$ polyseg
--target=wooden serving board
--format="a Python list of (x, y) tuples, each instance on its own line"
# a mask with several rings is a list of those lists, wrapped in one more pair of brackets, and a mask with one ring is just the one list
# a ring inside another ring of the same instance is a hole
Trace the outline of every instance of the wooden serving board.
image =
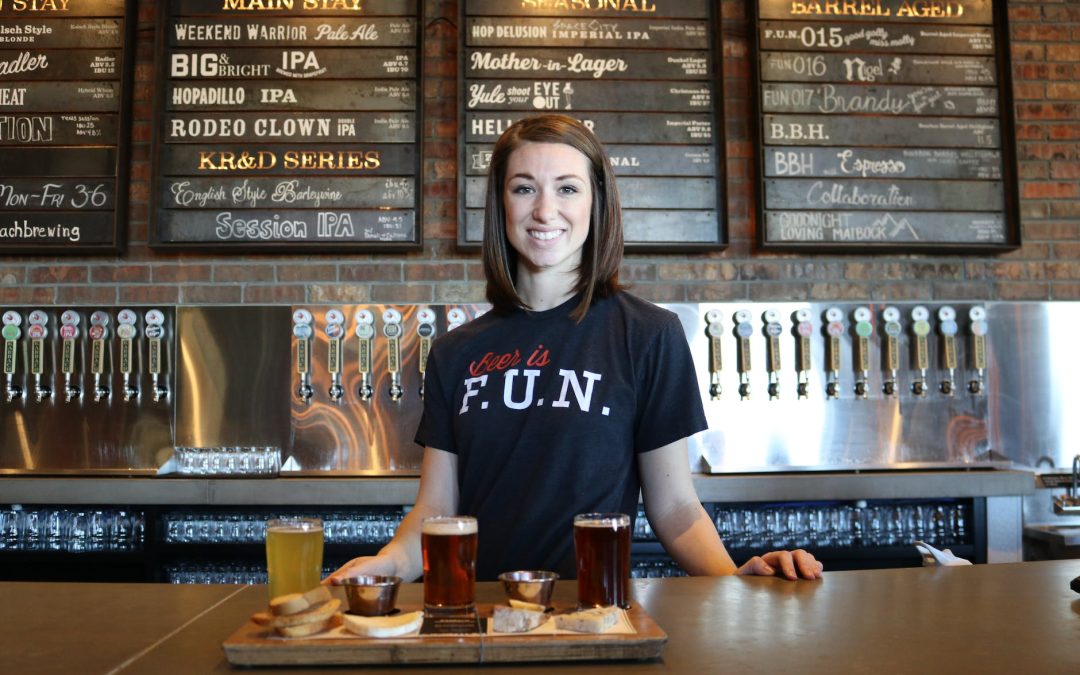
[[(491, 663), (590, 660), (640, 660), (658, 657), (668, 636), (639, 605), (635, 604), (626, 612), (636, 634), (564, 634), (532, 635), (524, 634), (426, 635), (396, 638), (330, 638), (322, 637), (283, 639), (274, 637), (271, 629), (249, 621), (222, 644), (230, 664), (248, 666), (413, 664), (450, 663)], [(492, 605), (480, 605), (478, 610), (480, 617), (491, 618)], [(416, 608), (401, 607), (402, 611), (411, 611)]]

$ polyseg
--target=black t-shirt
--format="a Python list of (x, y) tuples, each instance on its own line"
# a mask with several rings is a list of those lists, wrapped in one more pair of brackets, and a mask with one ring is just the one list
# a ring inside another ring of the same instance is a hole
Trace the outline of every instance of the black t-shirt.
[(568, 316), (580, 298), (543, 312), (488, 313), (436, 339), (427, 364), (424, 411), (415, 442), (458, 455), (459, 513), (479, 518), (478, 579), (493, 579), (501, 572), (522, 569), (550, 569), (569, 579), (575, 576), (572, 524), (574, 514), (590, 512), (620, 512), (635, 516), (640, 486), (636, 453), (653, 450), (708, 428), (684, 331), (676, 315), (624, 292), (595, 302), (580, 325)]

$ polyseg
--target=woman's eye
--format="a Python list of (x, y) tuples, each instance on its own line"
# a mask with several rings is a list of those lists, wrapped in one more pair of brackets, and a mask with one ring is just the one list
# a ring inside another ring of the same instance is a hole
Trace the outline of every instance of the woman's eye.
[(561, 192), (573, 194), (579, 191), (577, 187), (572, 185), (565, 185), (560, 188)]
[(528, 185), (519, 185), (514, 187), (510, 190), (515, 194), (527, 194), (532, 192), (532, 187)]

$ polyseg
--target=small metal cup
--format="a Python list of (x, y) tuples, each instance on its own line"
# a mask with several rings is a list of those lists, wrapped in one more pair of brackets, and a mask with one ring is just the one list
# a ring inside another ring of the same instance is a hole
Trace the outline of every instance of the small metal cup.
[(559, 575), (552, 571), (522, 570), (501, 573), (498, 577), (503, 583), (506, 593), (509, 598), (541, 605), (549, 608), (552, 594)]
[(365, 616), (378, 616), (390, 614), (395, 610), (398, 590), (402, 581), (400, 577), (394, 576), (363, 575), (341, 580), (340, 585), (344, 587), (349, 606), (349, 613)]

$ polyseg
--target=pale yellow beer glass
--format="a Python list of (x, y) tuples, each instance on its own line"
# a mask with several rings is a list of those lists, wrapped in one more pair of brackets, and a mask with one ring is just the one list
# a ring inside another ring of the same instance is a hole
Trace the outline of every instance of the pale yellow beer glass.
[(281, 518), (267, 521), (266, 548), (269, 594), (270, 598), (291, 593), (304, 593), (320, 584), (324, 542), (322, 521), (318, 518)]

